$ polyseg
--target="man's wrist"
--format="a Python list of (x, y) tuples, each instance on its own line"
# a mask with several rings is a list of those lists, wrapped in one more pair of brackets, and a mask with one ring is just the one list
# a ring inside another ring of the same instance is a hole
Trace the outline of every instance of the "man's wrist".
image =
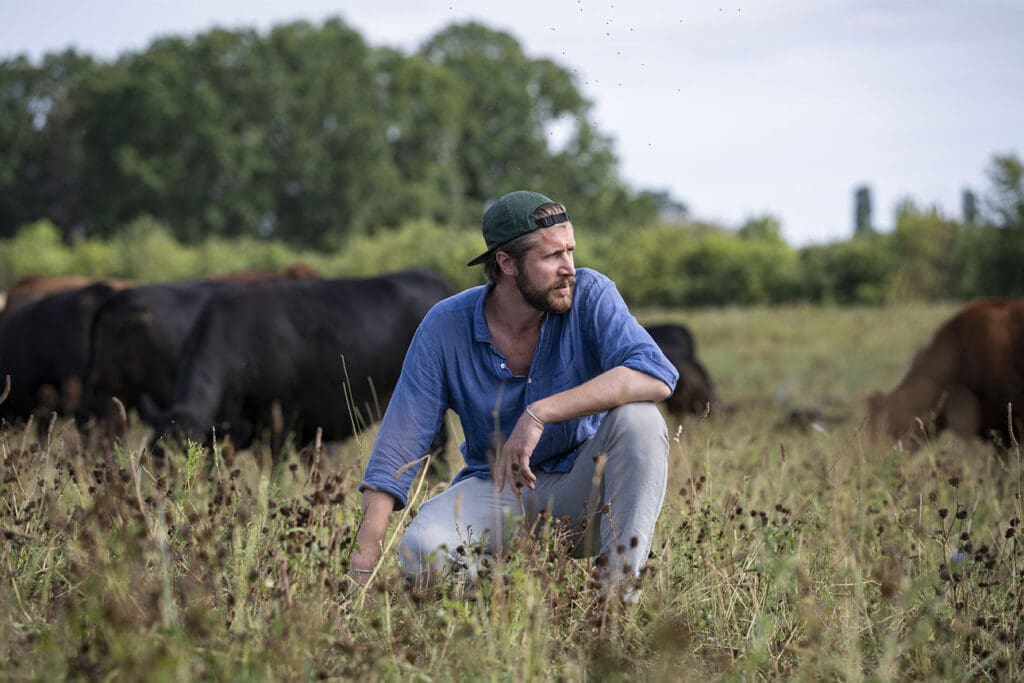
[(543, 429), (546, 425), (546, 423), (534, 413), (528, 404), (525, 408), (525, 414), (530, 417), (534, 421)]

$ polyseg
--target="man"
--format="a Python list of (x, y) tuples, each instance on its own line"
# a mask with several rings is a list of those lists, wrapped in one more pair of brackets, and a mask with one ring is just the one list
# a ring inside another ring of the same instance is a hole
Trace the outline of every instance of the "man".
[(459, 415), (466, 439), (461, 448), (466, 464), (447, 490), (422, 504), (400, 543), (399, 559), (404, 575), (423, 586), (468, 562), (465, 549), (479, 541), (488, 553), (498, 551), (524, 514), (533, 523), (544, 510), (553, 519), (571, 519), (576, 556), (601, 555), (604, 586), (625, 585), (624, 578), (637, 578), (650, 550), (652, 532), (664, 498), (667, 470), (667, 428), (655, 403), (670, 396), (679, 375), (631, 314), (611, 280), (593, 270), (574, 268), (574, 229), (565, 207), (536, 192), (518, 191), (503, 196), (486, 211), (481, 228), (489, 250), (467, 265), (483, 263), (489, 284), (464, 291), (435, 305), (423, 320), (408, 351), (400, 379), (384, 416), (362, 483), (364, 516), (350, 570), (354, 579), (364, 581), (380, 557), (391, 511), (404, 508), (416, 468), (405, 466), (425, 454), (449, 407)]

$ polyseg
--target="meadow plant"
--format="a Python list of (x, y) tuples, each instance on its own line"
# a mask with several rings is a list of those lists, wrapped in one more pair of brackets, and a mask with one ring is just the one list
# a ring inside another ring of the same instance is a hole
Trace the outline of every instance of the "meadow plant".
[[(32, 425), (0, 425), (0, 672), (11, 679), (200, 679), (539, 680), (842, 679), (1019, 680), (1024, 670), (1024, 566), (1021, 451), (1016, 441), (1001, 447), (939, 435), (913, 451), (866, 438), (861, 397), (898, 380), (898, 368), (949, 308), (918, 307), (898, 309), (752, 309), (742, 315), (733, 310), (675, 313), (701, 340), (701, 354), (722, 390), (723, 404), (705, 417), (671, 423), (669, 491), (635, 605), (601, 594), (593, 579), (601, 559), (573, 559), (565, 524), (542, 515), (538, 528), (519, 530), (501, 552), (489, 557), (471, 537), (456, 551), (462, 571), (431, 589), (417, 589), (403, 580), (392, 551), (365, 588), (346, 574), (360, 517), (358, 486), (375, 428), (343, 444), (287, 444), (281, 463), (269, 467), (269, 446), (169, 449), (159, 465), (142, 446), (148, 435), (137, 426), (109, 452), (82, 441), (69, 422), (55, 421), (42, 437)], [(781, 419), (793, 407), (830, 404), (841, 417), (828, 424)], [(429, 468), (418, 479), (408, 513), (448, 483)], [(786, 348), (793, 336), (806, 340), (801, 355)], [(395, 520), (388, 539), (399, 538), (404, 522)]]

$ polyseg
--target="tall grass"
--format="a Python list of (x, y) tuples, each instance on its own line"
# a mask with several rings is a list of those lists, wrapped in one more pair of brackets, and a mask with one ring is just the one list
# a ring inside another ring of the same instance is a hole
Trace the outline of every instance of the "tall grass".
[[(1020, 544), (1022, 466), (1019, 446), (1003, 450), (942, 436), (909, 453), (869, 441), (861, 429), (861, 397), (871, 389), (893, 387), (914, 350), (955, 307), (947, 305), (868, 309), (806, 308), (641, 312), (642, 321), (677, 320), (692, 326), (701, 357), (719, 386), (724, 408), (704, 418), (672, 423), (669, 493), (636, 607), (601, 600), (590, 584), (591, 562), (569, 559), (556, 524), (537, 537), (525, 535), (478, 580), (422, 593), (405, 588), (391, 556), (365, 592), (345, 575), (359, 517), (357, 485), (372, 442), (371, 433), (326, 452), (302, 450), (271, 467), (266, 449), (236, 454), (225, 448), (223, 467), (208, 467), (196, 449), (170, 454), (167, 468), (157, 469), (142, 448), (143, 429), (108, 455), (81, 447), (71, 425), (58, 422), (45, 439), (10, 425), (0, 431), (0, 667), (3, 678), (190, 679), (550, 680), (827, 679), (1019, 679), (1024, 669), (1024, 551)], [(444, 476), (425, 474), (416, 503), (444, 488)]]

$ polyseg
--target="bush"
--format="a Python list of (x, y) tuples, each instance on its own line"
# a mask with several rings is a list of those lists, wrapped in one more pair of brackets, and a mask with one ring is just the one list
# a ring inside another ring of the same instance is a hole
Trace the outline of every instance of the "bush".
[(408, 268), (425, 268), (440, 273), (454, 288), (461, 289), (484, 282), (482, 267), (468, 268), (465, 264), (484, 250), (485, 246), (479, 232), (437, 224), (430, 221), (414, 221), (397, 230), (379, 233), (373, 237), (361, 236), (350, 240), (332, 260), (332, 270), (348, 275), (366, 275)]
[(178, 244), (167, 226), (147, 216), (142, 216), (129, 223), (111, 242), (119, 264), (117, 275), (142, 282), (168, 281), (188, 278), (197, 275), (200, 271), (197, 249)]
[(845, 242), (806, 248), (801, 251), (800, 258), (804, 278), (803, 291), (805, 300), (816, 303), (839, 304), (880, 304), (885, 302), (887, 291), (886, 283), (896, 267), (896, 259), (891, 251), (885, 235), (862, 235)]
[(50, 275), (66, 274), (74, 271), (72, 252), (62, 244), (59, 230), (48, 220), (44, 219), (23, 227), (13, 238), (3, 241), (0, 251), (0, 273), (5, 281), (5, 290), (16, 280), (31, 274)]
[(774, 303), (794, 300), (799, 294), (799, 260), (797, 254), (783, 242), (765, 239), (752, 239), (705, 226), (686, 226), (660, 225), (617, 233), (599, 246), (594, 265), (614, 279), (627, 300), (637, 305), (680, 306)]

